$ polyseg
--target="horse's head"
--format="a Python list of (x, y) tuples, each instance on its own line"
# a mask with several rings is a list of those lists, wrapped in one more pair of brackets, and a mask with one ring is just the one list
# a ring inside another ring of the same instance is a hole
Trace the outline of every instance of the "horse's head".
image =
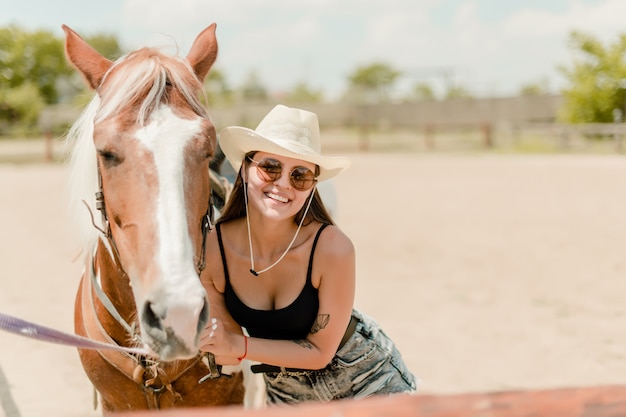
[[(102, 56), (68, 27), (63, 26), (66, 36), (66, 54), (69, 60), (82, 74), (90, 87), (98, 93), (68, 135), (76, 142), (73, 155), (73, 166), (89, 165), (92, 159), (96, 165), (91, 170), (98, 174), (74, 172), (73, 176), (92, 175), (89, 186), (97, 188), (101, 185), (111, 239), (103, 239), (112, 256), (119, 256), (120, 265), (130, 279), (143, 341), (163, 360), (186, 358), (197, 354), (199, 334), (208, 320), (208, 307), (206, 295), (198, 277), (198, 266), (204, 256), (203, 223), (208, 210), (210, 190), (208, 164), (216, 146), (215, 129), (199, 99), (203, 81), (218, 55), (214, 23), (198, 35), (185, 59), (166, 55), (154, 49), (144, 48), (133, 52), (113, 62)], [(88, 198), (93, 201), (93, 193)]]

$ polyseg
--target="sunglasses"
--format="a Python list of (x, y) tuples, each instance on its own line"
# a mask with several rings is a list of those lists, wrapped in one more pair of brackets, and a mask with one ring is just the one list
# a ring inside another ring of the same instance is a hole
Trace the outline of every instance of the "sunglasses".
[[(264, 158), (259, 161), (257, 161), (248, 156), (250, 161), (256, 164), (258, 173), (261, 179), (266, 182), (273, 182), (278, 180), (282, 175), (283, 167), (281, 162), (272, 158)], [(289, 180), (293, 188), (299, 191), (305, 191), (311, 188), (317, 181), (315, 174), (309, 169), (305, 167), (299, 166), (292, 169), (289, 173)]]

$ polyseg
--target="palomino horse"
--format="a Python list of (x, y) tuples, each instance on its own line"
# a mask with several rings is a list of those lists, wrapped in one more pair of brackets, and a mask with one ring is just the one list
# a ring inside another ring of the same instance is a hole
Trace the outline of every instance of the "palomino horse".
[[(199, 335), (208, 321), (209, 305), (198, 275), (204, 266), (204, 239), (210, 224), (210, 184), (208, 164), (216, 148), (216, 131), (198, 97), (202, 90), (202, 83), (218, 55), (214, 23), (198, 35), (185, 59), (169, 56), (150, 48), (139, 49), (113, 62), (100, 55), (75, 32), (64, 25), (67, 58), (97, 93), (68, 134), (68, 139), (73, 145), (71, 179), (76, 201), (83, 201), (91, 208), (91, 221), (86, 210), (81, 214), (89, 221), (86, 265), (75, 302), (75, 332), (90, 338), (129, 347), (145, 346), (150, 355), (137, 355), (116, 351), (78, 350), (82, 365), (101, 398), (103, 412), (184, 406), (243, 404), (242, 372), (220, 373), (213, 356), (199, 354)], [(93, 219), (94, 204), (101, 213), (101, 224)]]

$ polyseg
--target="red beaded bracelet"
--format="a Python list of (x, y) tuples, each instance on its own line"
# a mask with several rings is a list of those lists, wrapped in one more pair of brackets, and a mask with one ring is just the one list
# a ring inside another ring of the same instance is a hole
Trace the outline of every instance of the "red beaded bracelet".
[(246, 358), (248, 351), (248, 338), (246, 335), (242, 335), (244, 336), (245, 348), (244, 354), (240, 357), (237, 358), (239, 362)]

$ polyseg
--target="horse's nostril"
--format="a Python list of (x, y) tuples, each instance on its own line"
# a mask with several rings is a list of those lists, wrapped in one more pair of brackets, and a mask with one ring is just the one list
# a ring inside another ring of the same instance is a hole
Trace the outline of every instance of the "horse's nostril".
[(158, 314), (153, 310), (153, 305), (150, 301), (146, 301), (144, 305), (142, 321), (146, 325), (150, 328), (156, 328), (162, 330), (162, 321)]
[(204, 298), (204, 303), (199, 315), (198, 321), (198, 325), (197, 330), (199, 335), (202, 331), (203, 331), (208, 321), (209, 315), (209, 306), (208, 302), (206, 298)]

